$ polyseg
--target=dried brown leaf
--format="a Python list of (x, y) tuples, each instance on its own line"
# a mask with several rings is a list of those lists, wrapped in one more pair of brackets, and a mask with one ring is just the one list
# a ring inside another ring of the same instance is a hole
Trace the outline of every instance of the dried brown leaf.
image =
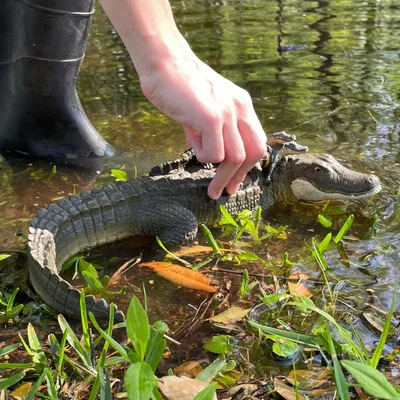
[(203, 368), (200, 363), (200, 362), (192, 360), (193, 361), (188, 361), (181, 364), (178, 367), (174, 368), (174, 374), (180, 376), (180, 375), (184, 375), (190, 377), (196, 377), (203, 369)]
[(296, 392), (294, 388), (285, 384), (280, 379), (276, 378), (274, 380), (274, 390), (286, 400), (306, 400), (303, 396)]
[(124, 263), (110, 278), (107, 285), (108, 289), (113, 287), (120, 283), (121, 278), (123, 278), (123, 274), (124, 274), (131, 268), (137, 264), (135, 259), (131, 259)]
[[(202, 390), (210, 384), (194, 379), (183, 376), (182, 377), (172, 376), (166, 376), (161, 378), (158, 382), (158, 386), (164, 396), (169, 400), (191, 400)], [(213, 399), (217, 400), (216, 394)]]
[(25, 382), (20, 385), (14, 390), (10, 393), (10, 396), (12, 396), (16, 399), (21, 399), (21, 400), (25, 399), (27, 394), (31, 388), (33, 384), (33, 382)]

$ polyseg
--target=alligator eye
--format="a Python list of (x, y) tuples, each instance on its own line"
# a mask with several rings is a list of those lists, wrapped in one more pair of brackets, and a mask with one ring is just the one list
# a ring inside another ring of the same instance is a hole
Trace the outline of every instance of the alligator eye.
[(322, 168), (318, 166), (314, 167), (315, 171), (322, 171)]

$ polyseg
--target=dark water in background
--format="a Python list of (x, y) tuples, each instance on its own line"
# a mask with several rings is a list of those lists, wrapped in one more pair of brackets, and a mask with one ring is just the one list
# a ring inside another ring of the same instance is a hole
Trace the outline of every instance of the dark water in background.
[[(377, 237), (355, 244), (358, 252), (374, 250), (391, 244), (392, 248), (373, 259), (368, 267), (382, 277), (381, 297), (385, 307), (391, 296), (389, 288), (398, 275), (400, 236), (400, 216), (396, 217), (394, 201), (399, 184), (400, 160), (400, 103), (400, 6), (396, 0), (347, 1), (343, 0), (318, 1), (240, 0), (219, 1), (193, 0), (171, 0), (178, 25), (198, 56), (219, 72), (250, 92), (258, 115), (267, 133), (282, 130), (296, 134), (300, 143), (309, 145), (312, 151), (329, 152), (349, 166), (376, 172), (383, 181), (384, 189), (375, 202), (379, 213), (379, 227)], [(141, 94), (137, 77), (127, 54), (117, 35), (98, 5), (86, 57), (79, 79), (79, 93), (86, 112), (99, 132), (118, 149), (118, 156), (108, 162), (102, 173), (97, 176), (96, 185), (109, 180), (109, 169), (125, 167), (132, 176), (136, 167), (141, 174), (155, 164), (174, 157), (184, 149), (184, 137), (180, 126), (160, 114)], [(96, 175), (68, 170), (58, 165), (56, 175), (51, 176), (52, 166), (46, 163), (29, 166), (22, 164), (13, 165), (14, 176), (7, 162), (0, 163), (1, 185), (0, 203), (1, 241), (4, 249), (16, 246), (20, 240), (14, 236), (18, 229), (26, 230), (28, 220), (37, 209), (60, 197), (90, 188)], [(333, 254), (331, 263), (339, 274), (356, 279), (357, 268), (345, 268)], [(292, 51), (283, 51), (294, 44), (308, 46)], [(295, 250), (296, 244), (287, 244)]]

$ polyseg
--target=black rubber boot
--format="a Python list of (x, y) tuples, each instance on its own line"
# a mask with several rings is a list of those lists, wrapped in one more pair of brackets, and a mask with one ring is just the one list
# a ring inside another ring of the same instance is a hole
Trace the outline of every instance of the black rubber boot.
[(76, 81), (83, 57), (94, 8), (94, 0), (1, 0), (0, 15), (0, 149), (13, 151), (34, 156), (67, 159), (94, 157), (109, 157), (115, 151), (97, 132), (87, 118), (76, 93)]

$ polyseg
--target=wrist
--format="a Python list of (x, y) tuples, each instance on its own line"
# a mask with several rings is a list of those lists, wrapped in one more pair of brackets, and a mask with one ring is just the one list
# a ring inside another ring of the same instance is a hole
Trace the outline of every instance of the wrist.
[(182, 35), (178, 31), (165, 35), (148, 35), (140, 38), (140, 40), (127, 45), (127, 48), (140, 79), (157, 72), (161, 70), (167, 65), (173, 63), (179, 63), (179, 60), (193, 58), (195, 56), (189, 45)]

